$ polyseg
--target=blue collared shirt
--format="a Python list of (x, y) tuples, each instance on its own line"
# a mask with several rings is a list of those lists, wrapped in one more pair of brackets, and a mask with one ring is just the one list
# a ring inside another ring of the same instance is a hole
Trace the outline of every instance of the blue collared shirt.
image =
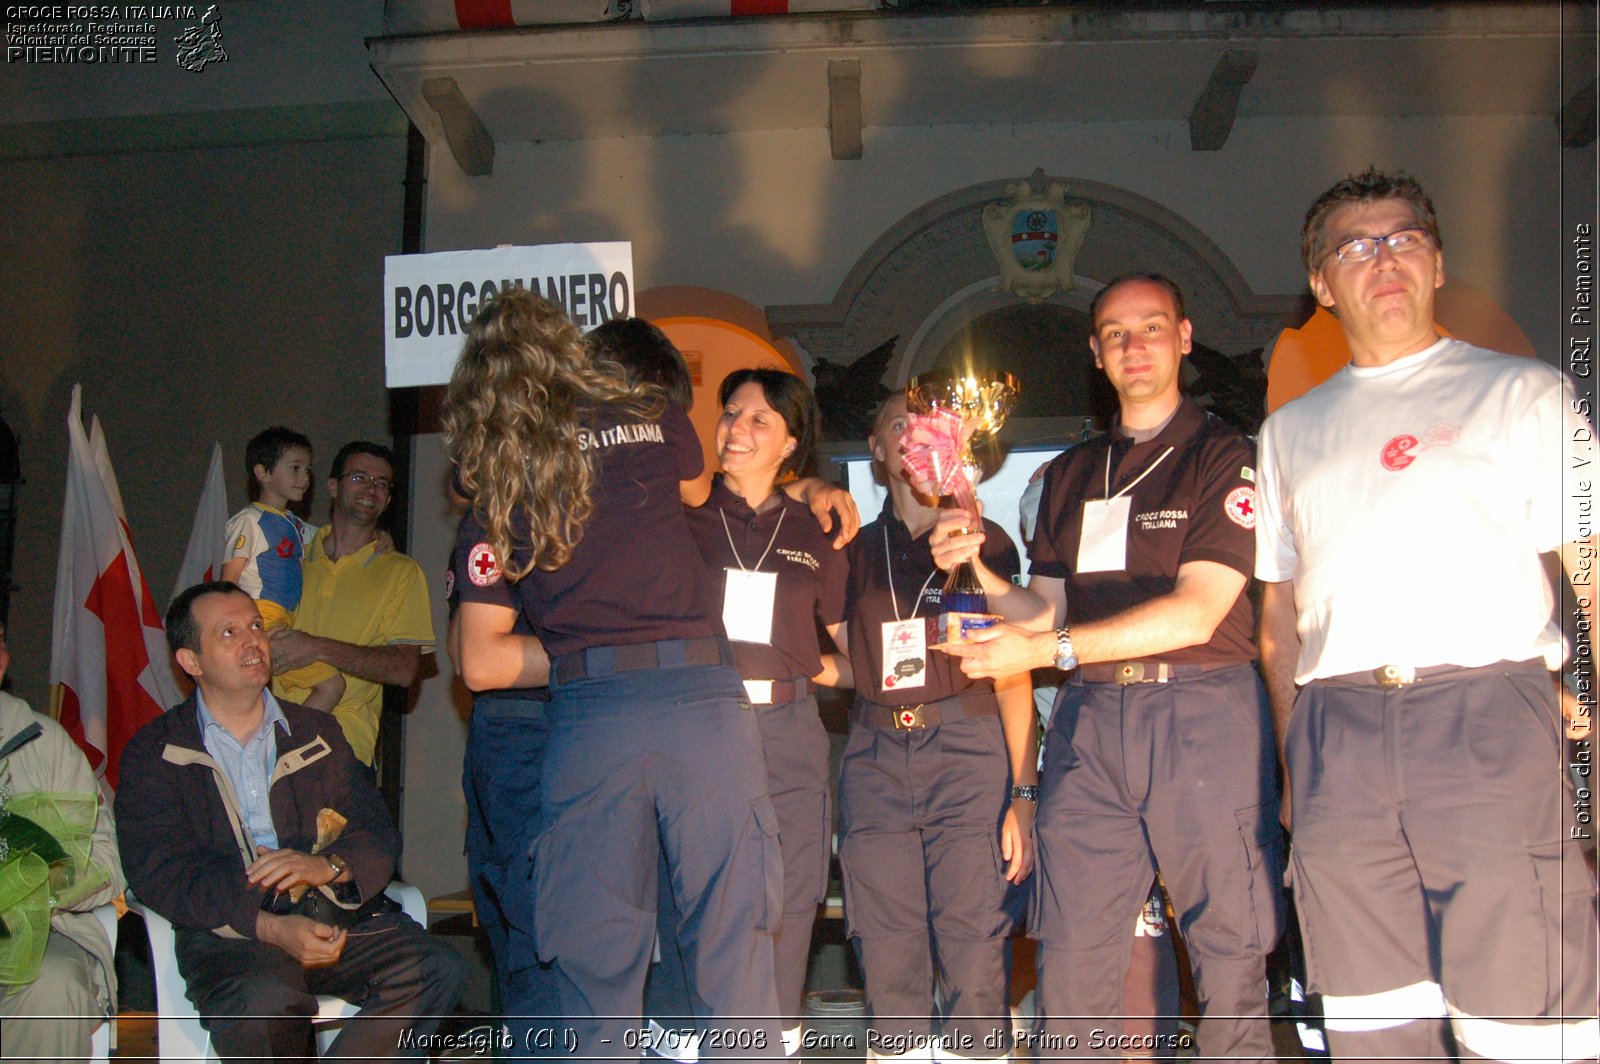
[(272, 774), (277, 761), (277, 724), (287, 736), (289, 726), (278, 702), (269, 690), (262, 691), (266, 711), (256, 732), (243, 745), (212, 716), (198, 688), (196, 698), (199, 725), (206, 750), (221, 767), (238, 801), (245, 825), (256, 845), (274, 849), (280, 848), (271, 815), (269, 791)]

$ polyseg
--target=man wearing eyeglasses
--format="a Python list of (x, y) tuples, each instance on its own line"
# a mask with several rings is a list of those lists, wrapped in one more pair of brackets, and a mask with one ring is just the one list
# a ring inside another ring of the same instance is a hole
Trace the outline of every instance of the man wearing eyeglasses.
[(389, 505), (394, 477), (392, 451), (378, 444), (359, 440), (345, 445), (336, 455), (328, 484), (332, 519), (306, 549), (301, 602), (293, 629), (275, 629), (272, 636), (276, 694), (300, 702), (305, 692), (283, 682), (282, 673), (320, 659), (347, 676), (345, 695), (333, 711), (359, 760), (371, 767), (375, 750), (384, 684), (409, 686), (418, 676), (423, 654), (432, 653), (435, 641), (425, 577), (415, 561), (395, 551), (377, 552), (378, 521)]
[[(1570, 447), (1591, 440), (1582, 405), (1561, 373), (1536, 360), (1504, 356), (1437, 334), (1434, 291), (1444, 282), (1442, 244), (1432, 203), (1414, 178), (1369, 171), (1333, 185), (1308, 210), (1301, 245), (1312, 291), (1340, 320), (1351, 350), (1351, 365), (1268, 419), (1260, 437), (1256, 575), (1265, 582), (1260, 643), (1293, 816), (1292, 876), (1313, 990), (1321, 992), (1331, 1052), (1338, 1058), (1447, 1059), (1454, 1053), (1490, 1059), (1591, 1060), (1598, 1050), (1594, 881), (1573, 837), (1588, 830), (1572, 821), (1563, 787), (1562, 713), (1551, 676), (1567, 653), (1542, 555), (1559, 553), (1569, 576), (1587, 570), (1584, 524), (1562, 498)], [(1567, 733), (1587, 743), (1589, 717), (1576, 706)], [(1587, 621), (1592, 587), (1577, 598)]]

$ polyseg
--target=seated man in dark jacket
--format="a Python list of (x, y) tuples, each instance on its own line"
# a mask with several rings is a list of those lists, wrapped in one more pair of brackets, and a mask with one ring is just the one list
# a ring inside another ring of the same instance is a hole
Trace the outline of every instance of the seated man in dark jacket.
[[(254, 601), (232, 583), (208, 583), (183, 591), (168, 610), (165, 629), (178, 663), (198, 684), (196, 694), (140, 730), (123, 751), (115, 809), (128, 884), (140, 900), (174, 924), (178, 967), (222, 1060), (307, 1056), (317, 993), (333, 994), (360, 1006), (360, 1014), (346, 1024), (330, 1052), (342, 1057), (424, 1056), (440, 1019), (459, 999), (465, 971), (459, 958), (401, 912), (385, 910), (382, 892), (394, 872), (400, 839), (377, 790), (368, 782), (333, 716), (275, 699), (269, 690), (272, 652)], [(309, 901), (320, 904), (320, 921), (303, 914)]]

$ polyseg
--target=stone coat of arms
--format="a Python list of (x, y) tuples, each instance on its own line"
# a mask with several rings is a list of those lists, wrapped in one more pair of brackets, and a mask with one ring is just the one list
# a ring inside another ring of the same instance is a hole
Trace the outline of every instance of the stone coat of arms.
[(1032, 303), (1072, 288), (1075, 262), (1091, 220), (1091, 208), (1084, 202), (1066, 202), (1066, 182), (1050, 178), (1039, 168), (1026, 180), (1006, 185), (1009, 201), (985, 206), (982, 216), (986, 236), (1000, 266), (999, 288)]

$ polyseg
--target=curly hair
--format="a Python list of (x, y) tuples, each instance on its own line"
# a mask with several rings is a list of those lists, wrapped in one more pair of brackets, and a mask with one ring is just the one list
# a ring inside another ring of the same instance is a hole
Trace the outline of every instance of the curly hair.
[(592, 495), (597, 479), (597, 451), (586, 446), (585, 416), (599, 406), (614, 403), (646, 419), (659, 416), (666, 404), (658, 392), (632, 388), (595, 366), (580, 334), (560, 306), (522, 289), (511, 289), (483, 304), (469, 325), (463, 351), (451, 376), (442, 417), (447, 452), (456, 468), (461, 489), (469, 497), (509, 580), (520, 579), (536, 568), (550, 572), (567, 564), (593, 511)]
[(1403, 200), (1412, 207), (1417, 226), (1425, 231), (1437, 249), (1443, 247), (1436, 213), (1431, 200), (1416, 179), (1403, 171), (1389, 174), (1370, 166), (1366, 170), (1337, 182), (1320, 196), (1307, 211), (1302, 229), (1301, 254), (1308, 273), (1315, 273), (1332, 248), (1327, 247), (1326, 222), (1335, 211), (1347, 205), (1393, 199)]

